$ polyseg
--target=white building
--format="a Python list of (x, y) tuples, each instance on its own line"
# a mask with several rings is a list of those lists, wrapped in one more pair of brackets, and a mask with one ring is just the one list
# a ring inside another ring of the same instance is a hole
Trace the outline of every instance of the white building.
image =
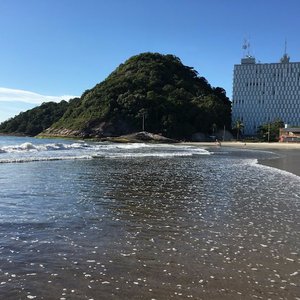
[(242, 59), (240, 64), (234, 66), (233, 90), (232, 103), (232, 117), (233, 127), (238, 119), (244, 124), (244, 135), (255, 135), (259, 126), (278, 119), (291, 126), (300, 126), (300, 62), (289, 62), (289, 56), (285, 53), (279, 63), (256, 63), (255, 58), (249, 55)]

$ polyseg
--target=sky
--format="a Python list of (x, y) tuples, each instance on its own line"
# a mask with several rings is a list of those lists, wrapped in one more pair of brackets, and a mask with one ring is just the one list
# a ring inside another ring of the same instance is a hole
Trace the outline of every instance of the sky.
[(239, 64), (244, 53), (242, 47), (245, 37), (250, 43), (250, 54), (263, 63), (278, 62), (284, 52), (286, 39), (288, 53), (293, 61), (300, 61), (300, 40), (299, 36), (300, 20), (299, 16), (300, 0), (247, 0), (76, 0), (0, 0), (0, 122), (19, 113), (47, 101), (67, 100), (81, 94), (106, 78), (115, 68), (133, 55), (145, 52), (154, 52), (177, 55), (185, 65), (192, 67), (214, 87), (221, 87), (225, 89), (228, 97), (231, 97), (234, 64)]

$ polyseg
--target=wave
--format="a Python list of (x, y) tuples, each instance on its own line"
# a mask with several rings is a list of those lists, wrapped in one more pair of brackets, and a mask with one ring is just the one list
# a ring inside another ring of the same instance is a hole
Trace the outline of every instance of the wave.
[(99, 149), (108, 150), (114, 149), (127, 150), (140, 149), (144, 148), (155, 147), (154, 145), (148, 145), (144, 143), (119, 144), (99, 144), (75, 143), (69, 144), (61, 143), (39, 144), (35, 144), (28, 142), (19, 145), (5, 146), (0, 149), (0, 153), (7, 153), (30, 152), (50, 151), (63, 150), (75, 150), (86, 149), (101, 150)]
[(7, 163), (21, 163), (41, 161), (48, 161), (69, 160), (77, 160), (100, 159), (102, 158), (107, 159), (119, 159), (142, 158), (152, 157), (161, 158), (184, 157), (190, 157), (196, 155), (209, 155), (209, 153), (201, 153), (203, 154), (198, 153), (170, 152), (163, 153), (153, 152), (147, 153), (119, 153), (113, 154), (103, 153), (87, 155), (69, 156), (63, 156), (41, 157), (33, 157), (35, 156), (28, 157), (12, 158), (4, 159), (0, 159), (0, 164)]
[(78, 143), (66, 144), (60, 143), (46, 144), (36, 145), (29, 142), (24, 143), (19, 145), (7, 146), (0, 148), (0, 153), (8, 153), (25, 152), (29, 152), (50, 151), (61, 150), (80, 149), (85, 149), (90, 147), (91, 146), (85, 143)]
[(92, 158), (108, 158), (112, 159), (141, 158), (153, 157), (162, 158), (182, 157), (188, 157), (196, 155), (208, 155), (211, 153), (205, 153), (179, 152), (167, 152), (163, 153), (155, 152), (149, 152), (147, 153), (126, 153), (106, 154), (100, 154), (92, 155)]
[(274, 172), (278, 173), (282, 175), (288, 176), (298, 180), (300, 180), (300, 176), (297, 175), (291, 172), (274, 167), (265, 165), (264, 164), (260, 164), (258, 160), (256, 159), (252, 164), (258, 168), (272, 170), (272, 172)]
[(28, 142), (18, 145), (6, 146), (0, 147), (0, 153), (7, 153), (30, 152), (50, 151), (63, 150), (81, 150), (79, 149), (101, 150), (136, 150), (145, 148), (158, 149), (174, 149), (182, 151), (186, 151), (201, 152), (210, 153), (203, 149), (190, 146), (177, 146), (173, 145), (159, 144), (153, 145), (142, 143), (118, 144), (107, 144), (97, 143), (93, 144), (81, 143), (74, 143), (70, 144), (60, 143), (38, 144), (35, 144)]
[(92, 159), (92, 156), (88, 155), (84, 155), (80, 156), (66, 156), (48, 157), (36, 157), (16, 158), (4, 159), (0, 159), (0, 164), (9, 163), (25, 163), (29, 162), (46, 161), (51, 161), (70, 160), (85, 160)]
[(128, 144), (117, 144), (114, 146), (118, 149), (135, 149), (148, 148), (152, 146), (153, 145), (149, 145), (144, 143), (132, 143)]
[(120, 159), (125, 158), (160, 157), (160, 158), (177, 157), (186, 157), (196, 155), (210, 155), (211, 153), (207, 150), (191, 146), (186, 146), (163, 144), (129, 143), (129, 144), (93, 143), (80, 142), (68, 143), (44, 143), (35, 143), (27, 142), (17, 145), (8, 145), (0, 147), (0, 163), (18, 163), (38, 161), (70, 160), (81, 159), (104, 158), (116, 158)]

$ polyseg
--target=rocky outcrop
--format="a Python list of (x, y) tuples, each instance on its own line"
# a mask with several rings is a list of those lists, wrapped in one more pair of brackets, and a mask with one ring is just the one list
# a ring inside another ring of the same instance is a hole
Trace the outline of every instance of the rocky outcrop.
[(120, 143), (137, 143), (141, 142), (158, 143), (176, 143), (179, 141), (165, 137), (159, 134), (155, 134), (147, 132), (140, 132), (124, 135), (117, 136), (113, 136), (109, 135), (105, 136), (101, 133), (102, 134), (89, 133), (66, 129), (49, 129), (38, 135), (40, 137), (58, 137), (67, 138), (65, 137), (72, 138), (86, 138), (97, 139), (101, 141), (106, 141)]
[(144, 132), (140, 132), (121, 136), (117, 137), (110, 137), (103, 140), (105, 140), (115, 142), (124, 142), (122, 143), (131, 142), (143, 142), (162, 143), (177, 143), (178, 141), (173, 139), (167, 138), (159, 134), (155, 134), (143, 131)]
[(132, 132), (133, 129), (125, 122), (120, 120), (113, 122), (101, 122), (98, 124), (88, 124), (85, 129), (81, 130), (76, 130), (64, 128), (55, 128), (51, 127), (47, 129), (38, 136), (67, 137), (84, 138), (99, 138), (99, 139), (111, 137), (118, 137), (125, 134)]

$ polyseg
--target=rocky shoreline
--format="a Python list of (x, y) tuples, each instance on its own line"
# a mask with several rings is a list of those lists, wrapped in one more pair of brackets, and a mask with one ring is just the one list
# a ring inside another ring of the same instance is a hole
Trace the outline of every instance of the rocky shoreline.
[(101, 140), (105, 141), (130, 143), (135, 142), (147, 142), (166, 143), (178, 143), (178, 141), (173, 139), (167, 138), (161, 135), (147, 132), (138, 132), (132, 134), (124, 135), (117, 137), (109, 137), (101, 139)]
[(51, 131), (51, 134), (47, 134), (47, 132), (38, 135), (37, 137), (42, 138), (71, 138), (90, 139), (100, 141), (106, 141), (120, 143), (139, 143), (143, 142), (152, 143), (178, 143), (179, 141), (165, 137), (159, 134), (156, 134), (143, 131), (125, 135), (117, 136), (98, 137), (98, 136), (93, 137), (93, 136), (87, 138), (79, 132), (61, 131), (56, 132)]

